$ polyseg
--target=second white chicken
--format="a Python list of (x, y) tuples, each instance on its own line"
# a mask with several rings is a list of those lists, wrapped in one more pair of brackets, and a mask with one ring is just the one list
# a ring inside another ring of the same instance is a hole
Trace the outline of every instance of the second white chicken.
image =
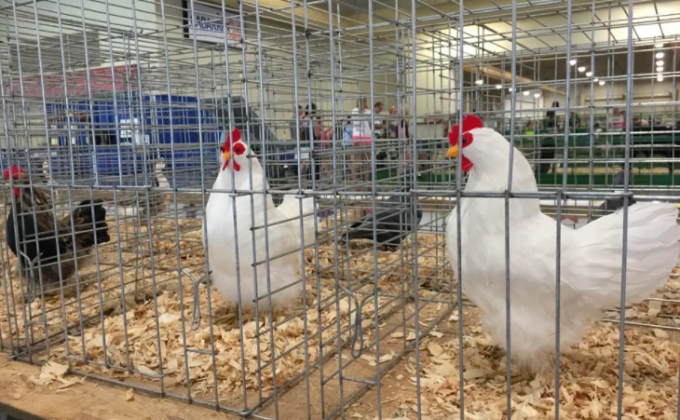
[[(315, 242), (314, 207), (314, 197), (307, 197), (302, 199), (303, 230), (304, 245), (306, 247)], [(287, 218), (292, 219), (291, 223), (299, 234), (300, 224), (299, 218), (301, 217), (299, 199), (292, 195), (285, 195), (282, 203), (276, 208)]]
[[(555, 350), (555, 334), (560, 333), (562, 350), (578, 342), (587, 324), (598, 319), (604, 310), (619, 305), (621, 292), (623, 240), (623, 211), (607, 215), (577, 230), (561, 228), (560, 325), (556, 331), (556, 220), (542, 213), (538, 199), (511, 198), (509, 206), (511, 357), (526, 367), (536, 371)], [(506, 349), (506, 289), (505, 200), (499, 198), (463, 197), (460, 203), (462, 286), (464, 293), (481, 308), (483, 327), (491, 333), (498, 345)], [(664, 285), (676, 264), (680, 248), (680, 228), (677, 223), (678, 212), (675, 205), (660, 203), (638, 203), (628, 208), (628, 231), (626, 293), (626, 303), (640, 302)], [(500, 134), (484, 126), (478, 118), (469, 115), (463, 122), (463, 139), (458, 140), (458, 126), (450, 135), (451, 147), (447, 153), (448, 158), (462, 154), (462, 169), (470, 173), (465, 192), (504, 192), (508, 186), (509, 142)], [(512, 192), (538, 192), (533, 169), (522, 154), (514, 149)], [(446, 238), (450, 262), (453, 269), (458, 270), (457, 210), (453, 210), (447, 223)]]

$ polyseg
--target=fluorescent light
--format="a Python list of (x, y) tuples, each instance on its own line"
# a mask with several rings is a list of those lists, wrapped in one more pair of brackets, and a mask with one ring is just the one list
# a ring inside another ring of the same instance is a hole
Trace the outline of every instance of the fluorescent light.
[(656, 53), (655, 57), (658, 59), (660, 59), (664, 57), (664, 53), (662, 52), (658, 52), (660, 53)]
[(604, 86), (606, 82), (604, 80), (600, 80), (599, 83), (600, 86)]
[(586, 72), (586, 76), (589, 77), (591, 77), (593, 73), (591, 72)]
[(661, 48), (665, 45), (662, 43), (658, 43), (653, 46), (656, 48)]
[(656, 68), (656, 71), (659, 72), (663, 72), (664, 68), (663, 66), (660, 66)]
[(527, 96), (531, 93), (528, 91), (524, 91), (521, 93), (525, 96)]
[(496, 89), (502, 89), (502, 85), (496, 85), (496, 87), (495, 85)]
[(578, 71), (582, 73), (586, 71), (586, 67), (584, 66), (580, 67), (578, 67)]
[(657, 62), (656, 60), (656, 65), (658, 66), (662, 66), (664, 65), (664, 61), (662, 60), (658, 60)]
[(480, 85), (482, 85), (484, 83), (482, 79), (479, 79), (475, 81), (475, 84)]
[(658, 75), (657, 80), (658, 82), (662, 82), (664, 79), (663, 75)]
[(535, 92), (534, 97), (537, 98), (541, 97), (541, 93), (536, 93)]
[(571, 59), (573, 60), (569, 60), (571, 61), (569, 62), (571, 66), (572, 66), (576, 65), (577, 61), (576, 59)]

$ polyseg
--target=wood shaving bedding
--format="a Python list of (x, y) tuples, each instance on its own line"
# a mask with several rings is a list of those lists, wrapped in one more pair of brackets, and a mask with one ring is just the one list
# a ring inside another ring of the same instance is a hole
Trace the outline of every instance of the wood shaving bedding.
[[(188, 371), (193, 397), (212, 396), (216, 382), (220, 399), (229, 402), (241, 399), (243, 381), (250, 397), (261, 391), (265, 397), (273, 391), (270, 333), (256, 335), (269, 327), (267, 316), (255, 321), (252, 313), (244, 313), (243, 344), (245, 363), (241, 361), (241, 335), (232, 308), (227, 308), (215, 290), (211, 292), (214, 326), (215, 367), (210, 355), (184, 351), (183, 330), (187, 348), (203, 351), (211, 349), (206, 287), (200, 286), (199, 303), (204, 321), (196, 332), (189, 328), (194, 293), (190, 280), (183, 276), (181, 303), (177, 278), (174, 235), (154, 241), (156, 296), (155, 305), (150, 279), (150, 258), (148, 249), (130, 270), (119, 271), (102, 279), (101, 288), (95, 282), (84, 285), (80, 293), (83, 318), (92, 318), (81, 329), (76, 297), (67, 297), (63, 314), (59, 297), (46, 300), (48, 335), (63, 336), (64, 321), (69, 326), (68, 343), (73, 370), (157, 388), (162, 365), (164, 387), (178, 393), (186, 389)], [(675, 419), (677, 413), (679, 334), (664, 327), (677, 327), (680, 305), (654, 300), (626, 309), (626, 320), (659, 326), (653, 329), (627, 326), (625, 335), (623, 408), (625, 419)], [(619, 330), (617, 310), (604, 315), (613, 321), (593, 324), (579, 345), (564, 352), (561, 358), (560, 413), (562, 419), (607, 419), (616, 417)], [(484, 420), (505, 419), (505, 358), (491, 355), (492, 340), (479, 326), (479, 310), (468, 306), (464, 310), (464, 389), (466, 418)], [(448, 419), (459, 415), (459, 352), (457, 334), (458, 313), (454, 311), (429, 335), (421, 339), (421, 395), (424, 419)], [(279, 386), (305, 370), (305, 357), (313, 364), (319, 357), (318, 337), (309, 339), (307, 355), (303, 349), (305, 318), (299, 315), (275, 328), (273, 348), (278, 358), (275, 367)], [(513, 420), (554, 418), (554, 367), (532, 378), (521, 379), (512, 384)], [(319, 312), (317, 303), (335, 295), (334, 253), (324, 248), (319, 252), (320, 288), (316, 289), (316, 279), (308, 280), (307, 335), (312, 336), (322, 328), (336, 324), (336, 304)], [(384, 410), (391, 406), (399, 416), (391, 417), (414, 419), (416, 405), (414, 355), (408, 353), (384, 379)], [(404, 261), (403, 269), (396, 267), (378, 280), (384, 294), (412, 295), (412, 255), (396, 253), (380, 253), (377, 258), (379, 268)], [(23, 343), (27, 332), (22, 320), (29, 307), (34, 316), (44, 311), (39, 299), (26, 306), (5, 301), (4, 288), (0, 295), (0, 333), (7, 344), (11, 335), (15, 345)], [(28, 379), (34, 383), (56, 383), (66, 388), (76, 381), (58, 373), (68, 364), (65, 341), (51, 340), (49, 359), (44, 351), (33, 355), (36, 362), (46, 362), (39, 377)], [(199, 221), (181, 221), (180, 264), (198, 272), (204, 267)], [(347, 264), (338, 267), (339, 281), (370, 283), (360, 291), (370, 294), (374, 257), (372, 250), (352, 259), (348, 274)], [(418, 257), (420, 277), (449, 278), (450, 272), (442, 268), (446, 252)], [(657, 294), (658, 298), (680, 300), (680, 282), (676, 269), (666, 288)], [(365, 354), (359, 362), (369, 366), (389, 364), (396, 356), (389, 348), (377, 359), (374, 354)], [(388, 341), (412, 343), (416, 338), (413, 328), (396, 330), (387, 337)], [(349, 299), (343, 299), (338, 304), (343, 328), (349, 327)], [(116, 252), (105, 252), (100, 256), (102, 267), (116, 267), (119, 258)], [(281, 322), (303, 308), (300, 301), (296, 308), (271, 314), (275, 322)], [(375, 418), (375, 413), (360, 406), (349, 411), (351, 418)], [(374, 302), (372, 298), (362, 311), (366, 325), (374, 323)], [(313, 251), (306, 251), (307, 275), (315, 274), (316, 259)], [(45, 328), (35, 325), (28, 330), (34, 342), (45, 337)], [(174, 230), (174, 221), (158, 220), (153, 228), (162, 231)], [(121, 235), (146, 238), (145, 234), (122, 224)], [(4, 268), (16, 280), (16, 261), (12, 256)], [(434, 235), (419, 235), (419, 243), (434, 245)], [(85, 357), (89, 361), (121, 367), (123, 371), (77, 360)], [(352, 254), (360, 254), (370, 246), (353, 246)], [(135, 279), (144, 278), (145, 288), (135, 288)], [(135, 254), (123, 252), (123, 261), (131, 261)], [(390, 384), (389, 375), (403, 378), (394, 385)], [(95, 268), (87, 268), (81, 275), (92, 276)], [(19, 295), (18, 285), (13, 281), (15, 300)], [(430, 306), (429, 311), (436, 312), (442, 308)], [(390, 300), (380, 296), (379, 305)], [(324, 353), (338, 344), (330, 343)], [(415, 311), (411, 302), (406, 310)], [(156, 322), (161, 335), (156, 335)]]

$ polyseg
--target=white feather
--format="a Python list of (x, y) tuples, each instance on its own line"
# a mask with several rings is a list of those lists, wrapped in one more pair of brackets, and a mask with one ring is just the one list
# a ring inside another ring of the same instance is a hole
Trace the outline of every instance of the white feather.
[[(264, 225), (266, 211), (268, 225), (287, 219), (274, 205), (271, 195), (264, 196), (259, 192), (252, 195), (253, 206), (251, 210), (251, 196), (244, 195), (236, 197), (234, 205), (230, 194), (213, 192), (210, 196), (206, 211), (209, 262), (212, 273), (212, 283), (224, 300), (230, 303), (237, 303), (240, 289), (241, 304), (245, 307), (253, 307), (256, 297), (263, 297), (259, 302), (259, 307), (263, 309), (269, 306), (267, 295), (269, 289), (273, 306), (288, 306), (296, 302), (302, 288), (298, 280), (298, 272), (301, 268), (300, 243), (297, 232), (289, 222), (268, 227), (267, 239), (263, 228), (256, 229), (253, 234), (251, 227)], [(241, 156), (233, 156), (240, 166), (240, 171), (234, 171), (233, 184), (237, 190), (246, 190), (250, 188), (248, 173), (248, 164), (252, 165), (253, 190), (262, 189), (262, 169), (256, 158), (247, 159), (248, 150)], [(220, 171), (213, 188), (232, 190), (231, 164), (225, 169)], [(263, 263), (252, 267), (255, 262), (266, 261), (266, 247), (267, 243), (269, 260), (269, 283), (267, 279), (267, 265)]]
[[(511, 199), (509, 204), (511, 357), (526, 367), (537, 370), (555, 350), (556, 322), (556, 220), (542, 213), (537, 199)], [(623, 241), (623, 211), (599, 219), (578, 230), (561, 226), (560, 348), (564, 349), (580, 340), (586, 325), (600, 317), (603, 310), (616, 306), (620, 303)], [(462, 285), (464, 293), (481, 308), (483, 325), (492, 335), (498, 345), (506, 348), (506, 293), (505, 200), (497, 198), (462, 198), (461, 203)], [(680, 252), (680, 227), (677, 223), (677, 208), (673, 204), (639, 203), (629, 207), (626, 287), (627, 303), (639, 302), (665, 284)], [(465, 191), (502, 192), (506, 190), (509, 144), (501, 135), (490, 129), (471, 130), (475, 140), (462, 152), (474, 165)], [(537, 191), (534, 175), (526, 159), (515, 148), (512, 191)], [(449, 216), (447, 227), (447, 247), (452, 268), (457, 271), (457, 210)]]
[[(288, 219), (301, 217), (299, 199), (292, 195), (285, 195), (282, 203), (276, 208)], [(306, 246), (315, 242), (315, 234), (314, 215), (313, 214), (303, 217), (304, 246)], [(313, 197), (302, 198), (302, 215), (309, 214), (314, 212), (314, 201)], [(300, 220), (292, 220), (291, 223), (298, 233), (299, 238)]]

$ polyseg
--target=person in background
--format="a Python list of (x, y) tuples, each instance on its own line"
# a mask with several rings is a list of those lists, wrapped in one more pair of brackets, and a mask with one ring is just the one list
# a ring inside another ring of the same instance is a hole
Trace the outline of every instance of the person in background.
[(291, 140), (296, 141), (299, 135), (298, 127), (297, 123), (297, 120), (299, 120), (301, 121), (305, 115), (304, 109), (302, 106), (298, 106), (298, 108), (297, 119), (293, 118), (289, 124), (290, 131), (291, 135)]
[[(301, 119), (302, 120), (301, 127), (301, 139), (306, 141), (310, 141), (310, 133), (312, 136), (311, 140), (321, 140), (321, 135), (323, 130), (321, 122), (317, 116), (317, 108), (315, 103), (311, 103), (311, 107), (307, 104), (305, 112)], [(310, 131), (310, 124), (312, 128)]]
[[(309, 146), (310, 140), (315, 142), (321, 139), (323, 128), (321, 122), (316, 115), (317, 109), (315, 102), (310, 105), (307, 105), (300, 121), (300, 151), (302, 163), (301, 166), (302, 170), (301, 171), (302, 174), (311, 176), (311, 168), (309, 164)], [(320, 180), (320, 164), (315, 164), (315, 178)], [(291, 169), (296, 176), (298, 175), (298, 169), (296, 164)], [(320, 143), (318, 146), (321, 147)]]
[[(359, 106), (353, 109), (351, 118), (352, 124), (352, 146), (364, 146), (363, 149), (366, 149), (371, 143), (372, 139), (370, 119), (371, 111), (368, 99), (365, 98), (359, 101)], [(367, 165), (369, 154), (362, 150), (354, 151), (347, 153), (347, 164), (348, 168), (347, 175), (349, 179), (354, 181), (359, 180), (360, 173), (366, 171), (368, 167)], [(354, 189), (358, 191), (362, 189), (357, 186)]]
[(400, 121), (396, 119), (397, 111), (398, 113), (396, 106), (391, 106), (389, 110), (389, 115), (395, 119), (390, 119), (388, 129), (389, 130), (388, 137), (392, 139), (399, 138), (399, 131)]
[[(556, 143), (555, 138), (549, 137), (537, 139), (538, 145), (538, 160), (550, 160), (555, 159), (555, 155)], [(546, 111), (546, 116), (542, 123), (541, 133), (548, 133), (557, 134), (559, 128), (555, 109)], [(541, 162), (537, 166), (538, 173), (548, 173), (551, 169), (555, 169), (552, 163)], [(561, 104), (557, 101), (552, 102), (552, 108), (559, 108)]]
[(388, 126), (388, 137), (394, 139), (405, 139), (409, 137), (408, 126), (409, 128), (408, 115), (408, 110), (407, 106), (404, 110), (404, 116), (401, 118), (397, 117), (398, 113), (397, 107), (393, 106), (389, 110), (389, 114), (393, 116), (393, 119), (390, 120)]
[[(546, 117), (544, 121), (544, 127), (545, 131), (551, 131), (556, 132), (557, 128), (557, 123), (556, 114), (555, 110), (548, 110), (546, 113)], [(552, 105), (553, 108), (559, 108), (560, 105), (558, 101), (554, 101)]]
[(412, 143), (410, 143), (409, 122), (409, 110), (408, 106), (404, 106), (404, 112), (403, 117), (400, 122), (400, 126), (399, 131), (400, 131), (399, 138), (404, 140), (403, 147), (405, 150), (404, 160), (403, 164), (407, 167), (409, 166), (412, 159)]
[[(533, 143), (535, 148), (538, 144), (538, 152), (539, 158), (541, 155), (540, 142), (540, 138), (531, 138), (527, 139), (522, 139), (523, 144), (529, 144)], [(528, 121), (525, 126), (523, 133), (523, 135), (528, 136), (532, 136), (535, 134), (533, 122), (532, 121)], [(541, 164), (537, 164), (535, 170), (540, 171), (541, 168)]]
[(343, 146), (351, 146), (353, 142), (353, 126), (352, 117), (350, 116), (349, 115), (345, 123), (343, 131)]
[(352, 110), (353, 135), (354, 145), (369, 145), (372, 139), (370, 121), (370, 117), (371, 111), (369, 105), (368, 99), (363, 99), (360, 103), (360, 107), (357, 107)]
[(374, 105), (374, 127), (375, 131), (374, 132), (375, 138), (385, 138), (385, 123), (379, 118), (379, 114), (383, 111), (383, 102), (376, 102)]
[[(302, 120), (305, 115), (304, 109), (302, 106), (298, 106), (297, 116), (292, 119), (289, 124), (290, 133), (292, 141), (296, 142), (301, 141), (302, 124)], [(297, 152), (293, 162), (290, 166), (286, 165), (297, 177), (298, 172), (297, 157)], [(302, 167), (304, 173), (305, 166), (304, 162), (300, 162)]]
[(400, 125), (400, 138), (404, 139), (408, 139), (410, 138), (409, 129), (409, 108), (405, 106), (404, 111), (404, 116), (401, 120)]

